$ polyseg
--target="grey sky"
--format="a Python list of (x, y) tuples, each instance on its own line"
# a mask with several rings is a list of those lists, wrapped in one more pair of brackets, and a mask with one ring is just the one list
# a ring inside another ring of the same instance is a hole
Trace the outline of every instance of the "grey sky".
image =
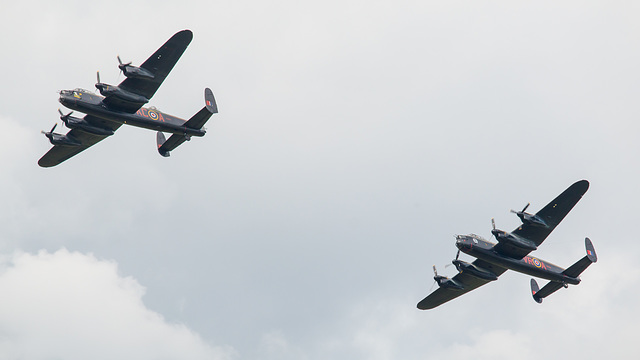
[[(540, 357), (633, 358), (640, 267), (635, 258), (639, 167), (638, 124), (640, 9), (636, 2), (559, 2), (328, 1), (309, 3), (290, 1), (114, 1), (100, 5), (81, 1), (1, 1), (0, 10), (3, 85), (0, 89), (0, 226), (0, 292), (13, 295), (0, 297), (0, 359), (214, 358), (253, 359), (443, 359)], [(56, 168), (40, 169), (35, 162), (51, 146), (40, 133), (58, 121), (56, 90), (81, 87), (93, 90), (96, 69), (105, 83), (119, 83), (116, 55), (138, 65), (174, 33), (185, 28), (193, 30), (194, 40), (150, 103), (167, 113), (187, 118), (203, 106), (203, 87), (212, 88), (221, 111), (207, 123), (208, 135), (183, 144), (168, 160), (157, 155), (154, 132), (130, 127)], [(529, 277), (514, 273), (432, 311), (417, 311), (415, 304), (430, 292), (434, 262), (448, 276), (455, 270), (443, 268), (455, 255), (454, 234), (474, 232), (489, 238), (492, 216), (501, 229), (512, 230), (520, 221), (507, 211), (530, 203), (534, 212), (580, 178), (590, 180), (590, 190), (535, 255), (566, 268), (584, 254), (584, 236), (592, 238), (600, 261), (584, 273), (582, 285), (561, 290), (538, 305), (529, 296)]]

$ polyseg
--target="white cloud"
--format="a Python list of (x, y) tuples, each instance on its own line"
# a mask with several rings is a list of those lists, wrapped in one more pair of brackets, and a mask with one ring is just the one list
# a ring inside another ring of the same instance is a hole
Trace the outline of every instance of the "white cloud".
[[(7, 3), (0, 15), (0, 28), (7, 34), (0, 41), (8, 56), (0, 57), (5, 72), (0, 121), (0, 226), (0, 253), (65, 247), (117, 260), (121, 270), (149, 287), (143, 301), (172, 322), (184, 321), (210, 343), (231, 344), (244, 358), (375, 359), (432, 359), (476, 353), (499, 357), (503, 352), (486, 347), (507, 341), (533, 353), (518, 352), (518, 358), (566, 355), (622, 357), (633, 347), (633, 323), (638, 321), (638, 272), (633, 258), (613, 254), (636, 247), (628, 228), (636, 221), (638, 132), (639, 50), (637, 43), (639, 7), (628, 4), (559, 2), (473, 4), (469, 2), (415, 1), (388, 2), (334, 1), (312, 4), (288, 0), (219, 2), (184, 1), (178, 10), (169, 2), (116, 2), (107, 4), (73, 1), (66, 5), (41, 1)], [(27, 267), (16, 260), (42, 265), (57, 254), (7, 256), (0, 298), (0, 354), (60, 356), (63, 345), (91, 358), (129, 348), (128, 358), (179, 342), (178, 332), (198, 343), (185, 327), (170, 324), (144, 307), (139, 283), (120, 277), (102, 261), (79, 254), (66, 254), (68, 266), (74, 255), (88, 263), (50, 280), (48, 272), (9, 286), (10, 275), (27, 278)], [(38, 130), (48, 130), (58, 119), (56, 90), (81, 86), (92, 90), (97, 69), (105, 82), (121, 82), (116, 56), (138, 65), (172, 34), (185, 27), (194, 30), (194, 40), (149, 105), (186, 118), (202, 106), (202, 88), (212, 87), (221, 110), (208, 124), (208, 136), (186, 143), (167, 160), (156, 154), (154, 132), (129, 127), (57, 168), (41, 169), (35, 163), (51, 146)], [(583, 177), (591, 181), (591, 190), (535, 255), (565, 267), (584, 255), (582, 237), (591, 236), (601, 260), (585, 272), (582, 285), (561, 290), (538, 307), (528, 293), (528, 277), (510, 272), (494, 283), (432, 311), (421, 312), (414, 307), (433, 284), (431, 266), (447, 264), (455, 254), (452, 234), (474, 232), (489, 238), (491, 216), (506, 231), (520, 224), (508, 210), (529, 203), (537, 210), (571, 183)], [(89, 274), (82, 292), (58, 282)], [(129, 25), (102, 31), (106, 20)], [(97, 280), (102, 265), (111, 282)], [(129, 346), (127, 339), (154, 349)], [(585, 343), (603, 350), (596, 355)], [(171, 25), (159, 23), (170, 14)]]
[(92, 255), (87, 255), (62, 249), (52, 253), (44, 251), (34, 254), (18, 252), (4, 257), (0, 274), (0, 359), (106, 359), (123, 358), (138, 359), (229, 359), (234, 355), (233, 349), (209, 346), (199, 336), (184, 325), (167, 323), (161, 315), (146, 308), (142, 301), (145, 290), (134, 278), (118, 275), (117, 263), (98, 259)]
[(277, 359), (281, 360), (288, 359), (295, 359), (302, 360), (308, 358), (301, 349), (290, 343), (283, 332), (280, 330), (273, 330), (262, 335), (259, 348), (260, 358), (265, 359)]
[(495, 330), (484, 333), (480, 333), (475, 337), (473, 345), (468, 345), (455, 343), (440, 356), (432, 357), (436, 359), (440, 358), (455, 359), (512, 359), (516, 358), (525, 360), (537, 358), (536, 353), (532, 348), (531, 339), (528, 335), (513, 333), (507, 330)]

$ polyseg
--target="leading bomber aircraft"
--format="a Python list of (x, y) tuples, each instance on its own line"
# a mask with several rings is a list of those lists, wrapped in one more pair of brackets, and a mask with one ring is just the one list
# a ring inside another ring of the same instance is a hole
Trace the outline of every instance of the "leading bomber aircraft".
[[(498, 278), (503, 273), (508, 269), (551, 281), (540, 289), (536, 281), (531, 278), (531, 289), (534, 300), (539, 303), (545, 298), (561, 288), (579, 284), (581, 280), (579, 276), (588, 266), (597, 261), (595, 250), (589, 238), (585, 238), (586, 255), (567, 269), (563, 269), (546, 261), (527, 255), (540, 245), (582, 197), (589, 187), (588, 181), (582, 180), (572, 185), (537, 213), (533, 215), (525, 212), (529, 205), (528, 203), (521, 212), (512, 210), (521, 220), (523, 224), (511, 233), (497, 229), (492, 218), (493, 228), (491, 232), (498, 242), (497, 244), (488, 241), (475, 234), (456, 236), (457, 256), (452, 262), (459, 273), (451, 279), (438, 274), (434, 265), (434, 279), (440, 287), (418, 303), (417, 307), (422, 310), (431, 309), (440, 305)], [(459, 259), (460, 251), (477, 258), (472, 264)]]
[[(175, 34), (139, 67), (134, 66), (130, 63), (122, 63), (118, 55), (119, 67), (126, 78), (117, 86), (102, 83), (98, 72), (96, 87), (102, 96), (97, 95), (89, 91), (80, 89), (60, 91), (60, 103), (66, 107), (87, 114), (82, 118), (71, 116), (73, 111), (66, 114), (59, 110), (62, 122), (71, 130), (66, 134), (54, 133), (57, 124), (48, 132), (42, 131), (54, 146), (37, 162), (42, 167), (51, 167), (59, 164), (113, 134), (123, 124), (131, 125), (157, 131), (157, 145), (159, 153), (167, 158), (171, 151), (193, 136), (204, 136), (206, 131), (203, 127), (212, 114), (219, 112), (212, 92), (209, 88), (205, 88), (205, 106), (187, 121), (161, 112), (152, 107), (146, 108), (142, 106), (150, 100), (188, 46), (194, 36), (190, 30), (184, 30)], [(163, 132), (172, 133), (167, 140)]]

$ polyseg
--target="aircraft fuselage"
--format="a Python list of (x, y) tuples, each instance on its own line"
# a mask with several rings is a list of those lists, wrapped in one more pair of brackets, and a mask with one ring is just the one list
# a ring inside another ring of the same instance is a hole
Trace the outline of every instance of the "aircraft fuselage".
[(67, 108), (104, 119), (108, 121), (159, 131), (170, 133), (194, 136), (204, 136), (206, 132), (204, 129), (195, 129), (184, 126), (185, 120), (166, 114), (151, 108), (140, 108), (137, 112), (132, 114), (109, 109), (102, 101), (104, 97), (92, 93), (84, 90), (77, 89), (75, 90), (61, 90), (60, 95), (59, 102)]
[(499, 266), (522, 273), (541, 278), (566, 284), (578, 285), (581, 279), (572, 277), (563, 274), (564, 269), (553, 264), (535, 257), (526, 256), (521, 259), (513, 258), (499, 254), (493, 248), (496, 244), (487, 241), (475, 235), (458, 235), (456, 241), (456, 246), (463, 252), (469, 255), (493, 264)]

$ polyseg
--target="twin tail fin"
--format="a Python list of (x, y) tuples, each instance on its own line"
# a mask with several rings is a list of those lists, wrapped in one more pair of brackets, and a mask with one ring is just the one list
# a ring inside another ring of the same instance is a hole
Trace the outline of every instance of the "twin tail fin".
[[(195, 129), (201, 129), (213, 114), (218, 113), (217, 105), (211, 89), (207, 88), (205, 90), (205, 106), (197, 113), (188, 120), (184, 125), (185, 127)], [(167, 140), (162, 132), (157, 132), (157, 148), (161, 156), (165, 157), (169, 157), (171, 151), (186, 141), (190, 140), (190, 136), (183, 134), (174, 134)]]
[[(586, 256), (579, 260), (574, 264), (565, 270), (561, 273), (572, 278), (576, 278), (593, 263), (597, 262), (597, 256), (591, 240), (589, 238), (585, 238)], [(542, 303), (543, 299), (563, 287), (568, 287), (568, 285), (564, 283), (553, 281), (551, 281), (540, 290), (535, 279), (531, 279), (531, 290), (534, 300), (539, 303)]]

